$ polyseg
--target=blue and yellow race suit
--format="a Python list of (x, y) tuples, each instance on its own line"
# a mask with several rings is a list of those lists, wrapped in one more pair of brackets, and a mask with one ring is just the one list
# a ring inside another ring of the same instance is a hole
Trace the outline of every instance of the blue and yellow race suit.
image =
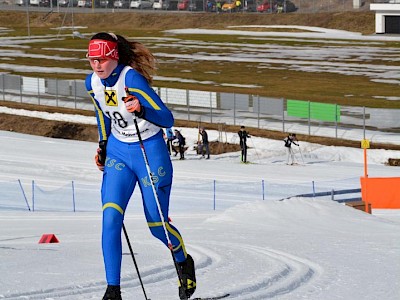
[(120, 285), (120, 278), (122, 254), (121, 233), (125, 210), (137, 183), (141, 191), (144, 210), (148, 225), (152, 234), (167, 245), (167, 240), (149, 177), (133, 120), (134, 116), (127, 111), (122, 98), (126, 96), (126, 89), (139, 100), (142, 108), (137, 121), (151, 171), (154, 176), (155, 189), (175, 256), (177, 261), (182, 263), (186, 258), (186, 252), (182, 238), (178, 230), (168, 222), (168, 212), (173, 170), (170, 158), (163, 137), (162, 128), (173, 127), (174, 119), (172, 114), (142, 75), (129, 66), (119, 65), (106, 80), (101, 79), (94, 73), (87, 76), (85, 84), (94, 104), (98, 126), (99, 140), (107, 141), (107, 154), (104, 171), (101, 191), (103, 212), (102, 237), (102, 248), (108, 285)]

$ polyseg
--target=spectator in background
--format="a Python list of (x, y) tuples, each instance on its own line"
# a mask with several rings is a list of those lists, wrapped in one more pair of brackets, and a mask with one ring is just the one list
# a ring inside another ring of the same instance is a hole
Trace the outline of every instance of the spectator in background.
[(172, 143), (175, 138), (176, 140), (176, 138), (173, 132), (172, 128), (167, 128), (166, 131), (166, 137), (167, 141), (166, 142), (168, 151), (171, 156), (172, 151), (174, 151), (174, 156), (176, 156), (178, 152), (176, 150), (173, 146)]
[[(201, 127), (199, 131), (200, 134), (202, 138), (202, 145), (201, 150), (202, 158), (204, 158), (206, 154), (207, 155), (206, 159), (210, 159), (209, 143), (208, 139), (208, 135), (204, 128), (205, 127)], [(204, 151), (205, 149), (205, 153), (204, 155)]]
[(247, 138), (250, 138), (250, 136), (245, 129), (245, 126), (241, 126), (240, 130), (238, 133), (240, 139), (241, 155), (241, 160), (243, 163), (247, 163), (247, 143)]
[(287, 148), (287, 164), (289, 164), (290, 159), (291, 161), (291, 165), (295, 164), (295, 158), (294, 153), (292, 148), (292, 144), (299, 146), (299, 144), (295, 142), (298, 141), (296, 137), (296, 134), (290, 134), (284, 139), (286, 150)]
[(186, 146), (185, 138), (176, 128), (174, 131), (175, 135), (178, 140), (178, 144), (180, 156), (180, 160), (184, 160), (185, 144)]

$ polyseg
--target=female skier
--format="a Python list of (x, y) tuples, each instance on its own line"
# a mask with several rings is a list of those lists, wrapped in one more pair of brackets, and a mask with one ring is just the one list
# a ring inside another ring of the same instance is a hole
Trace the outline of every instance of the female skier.
[(141, 191), (145, 216), (152, 234), (167, 245), (167, 239), (145, 163), (134, 121), (136, 119), (153, 177), (156, 192), (174, 254), (182, 275), (183, 287), (179, 287), (180, 299), (188, 299), (194, 292), (196, 287), (194, 265), (193, 259), (186, 252), (183, 240), (179, 232), (168, 220), (169, 202), (173, 171), (170, 157), (164, 143), (162, 128), (173, 127), (174, 120), (173, 115), (150, 86), (155, 69), (155, 57), (140, 42), (130, 42), (122, 36), (103, 32), (94, 35), (89, 42), (87, 57), (94, 72), (86, 77), (85, 85), (93, 101), (98, 125), (99, 145), (95, 159), (97, 165), (103, 173), (103, 178), (101, 192), (103, 213), (102, 230), (102, 247), (107, 283), (108, 284), (103, 300), (121, 299), (120, 280), (122, 253), (121, 233), (125, 210), (137, 183)]

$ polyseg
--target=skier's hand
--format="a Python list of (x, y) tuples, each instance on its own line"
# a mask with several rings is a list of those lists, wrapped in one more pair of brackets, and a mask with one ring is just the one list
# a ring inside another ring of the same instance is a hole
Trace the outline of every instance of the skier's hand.
[(100, 141), (99, 144), (99, 148), (97, 149), (97, 153), (95, 156), (95, 162), (97, 166), (100, 171), (104, 171), (104, 169), (106, 158), (106, 149), (107, 141)]
[(125, 106), (128, 112), (133, 113), (136, 115), (139, 115), (142, 110), (142, 107), (139, 101), (136, 97), (132, 95), (128, 95), (128, 96), (122, 98), (125, 104)]
[(100, 171), (104, 171), (104, 163), (102, 159), (101, 152), (100, 148), (97, 149), (97, 154), (95, 156), (95, 162), (97, 166)]

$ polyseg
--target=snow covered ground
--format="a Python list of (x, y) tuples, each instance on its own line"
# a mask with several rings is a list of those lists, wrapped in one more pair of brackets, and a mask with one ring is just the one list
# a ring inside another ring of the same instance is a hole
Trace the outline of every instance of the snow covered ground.
[[(287, 166), (283, 142), (252, 137), (249, 142), (249, 164), (240, 164), (239, 153), (229, 153), (202, 160), (190, 148), (183, 162), (172, 157), (175, 172), (170, 214), (174, 224), (179, 228), (184, 238), (188, 252), (193, 256), (197, 267), (197, 290), (194, 297), (221, 295), (230, 292), (230, 299), (244, 299), (377, 300), (400, 300), (400, 212), (396, 210), (376, 210), (370, 215), (327, 199), (300, 198), (280, 199), (303, 193), (302, 187), (311, 192), (311, 183), (316, 183), (316, 188), (359, 188), (359, 177), (364, 175), (362, 150), (318, 145), (300, 142), (301, 146), (296, 150), (298, 165)], [(45, 138), (0, 131), (1, 142), (0, 153), (0, 299), (55, 299), (76, 300), (101, 299), (106, 286), (101, 253), (101, 210), (99, 196), (101, 174), (94, 165), (93, 158), (97, 145), (93, 143)], [(149, 233), (142, 211), (139, 196), (135, 191), (125, 217), (125, 223), (142, 276), (148, 297), (154, 300), (178, 299), (177, 282), (169, 251)], [(122, 277), (123, 299), (144, 299), (128, 248), (124, 242)], [(368, 150), (369, 173), (370, 177), (399, 176), (399, 168), (384, 165), (388, 158), (400, 158), (400, 151)], [(71, 180), (76, 184), (78, 212), (67, 211), (59, 204), (60, 196), (71, 192)], [(38, 205), (36, 212), (29, 211), (14, 189), (20, 190), (17, 179), (25, 191), (28, 204), (32, 207), (32, 180), (35, 180)], [(335, 32), (331, 37), (368, 43), (370, 47), (384, 38), (359, 36)], [(398, 84), (398, 78), (392, 70), (378, 70), (372, 77), (384, 75), (384, 81)], [(313, 35), (293, 33), (285, 35), (287, 39), (326, 38), (326, 33)], [(197, 139), (197, 130), (188, 128), (180, 128), (191, 146)], [(60, 243), (38, 244), (42, 234), (56, 234)], [(226, 142), (238, 142), (237, 135), (227, 133)], [(222, 34), (240, 34), (249, 35), (249, 31), (226, 31)], [(261, 195), (261, 181), (266, 183), (265, 201)], [(90, 123), (94, 120), (76, 116), (75, 121)], [(218, 132), (208, 131), (210, 140), (218, 139)], [(259, 33), (258, 39), (271, 37), (274, 33)], [(19, 66), (0, 64), (3, 69), (13, 70)], [(11, 57), (22, 53), (13, 54), (8, 51), (0, 56)], [(362, 59), (369, 59), (376, 51), (375, 47), (369, 54)], [(338, 65), (331, 65), (333, 71), (338, 72)], [(58, 72), (77, 72), (58, 68)], [(292, 61), (297, 65), (304, 57)], [(52, 73), (55, 68), (45, 68)]]
[[(396, 210), (376, 210), (370, 215), (327, 199), (293, 198), (281, 201), (268, 197), (264, 200), (250, 192), (253, 182), (264, 180), (269, 183), (296, 185), (306, 182), (338, 182), (347, 189), (348, 179), (363, 176), (362, 150), (339, 147), (329, 147), (300, 142), (304, 163), (298, 152), (299, 166), (286, 166), (283, 142), (251, 137), (249, 159), (253, 164), (240, 164), (238, 153), (213, 156), (208, 161), (199, 159), (191, 148), (183, 162), (172, 156), (175, 173), (171, 210), (172, 221), (181, 231), (188, 250), (196, 262), (198, 287), (194, 297), (209, 296), (231, 293), (230, 299), (349, 299), (400, 299), (400, 212)], [(53, 203), (53, 211), (37, 211), (0, 209), (0, 299), (101, 299), (106, 286), (100, 244), (101, 221), (100, 202), (95, 197), (89, 205), (93, 211), (63, 212), (57, 211), (57, 203)], [(98, 189), (102, 176), (93, 163), (93, 155), (98, 145), (94, 143), (45, 138), (0, 131), (2, 143), (0, 150), (1, 169), (0, 176), (1, 193), (7, 193), (7, 182), (19, 179), (31, 201), (30, 180), (50, 190), (74, 181)], [(135, 191), (125, 218), (125, 224), (130, 237), (148, 297), (153, 300), (178, 299), (177, 282), (169, 251), (151, 236), (142, 213), (139, 198)], [(123, 299), (144, 299), (128, 248), (124, 241), (122, 279)], [(388, 157), (400, 157), (399, 151), (369, 150), (369, 176), (399, 176), (399, 168), (383, 165)], [(229, 190), (217, 195), (217, 208), (213, 209), (212, 180), (223, 183)], [(42, 234), (55, 234), (61, 243), (38, 244)], [(191, 145), (197, 138), (197, 130), (188, 128), (180, 128)], [(219, 137), (217, 132), (209, 131), (210, 141)], [(237, 136), (230, 134), (228, 140), (234, 142)], [(357, 181), (350, 181), (353, 188), (358, 188)]]

